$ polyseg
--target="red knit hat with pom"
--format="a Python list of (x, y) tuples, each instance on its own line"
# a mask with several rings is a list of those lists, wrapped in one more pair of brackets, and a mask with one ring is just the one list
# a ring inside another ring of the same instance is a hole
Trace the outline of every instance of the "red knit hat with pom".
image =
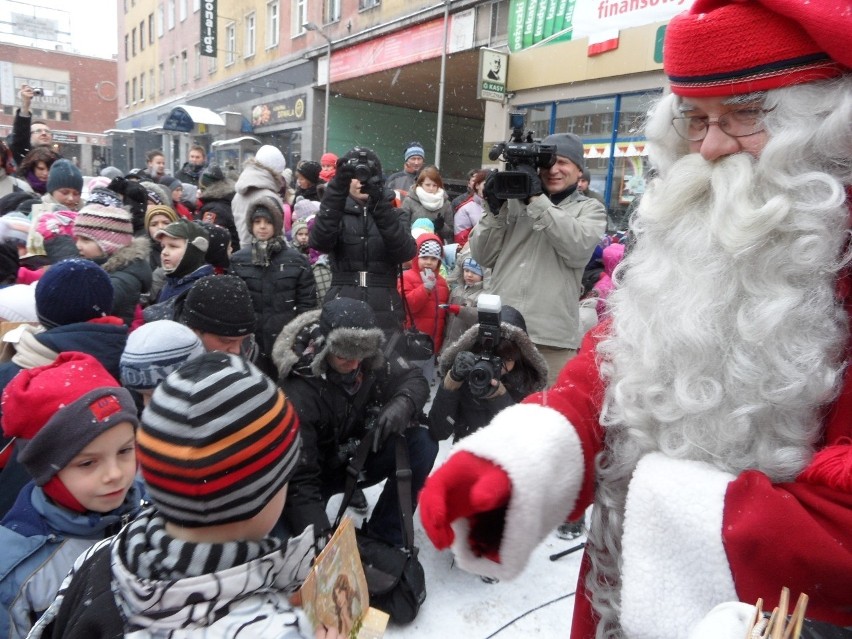
[(835, 77), (852, 70), (852, 47), (849, 43), (849, 35), (852, 31), (852, 8), (848, 0), (837, 2), (785, 0), (697, 0), (689, 10), (674, 17), (666, 29), (664, 53), (664, 67), (674, 94), (686, 97), (724, 96), (772, 89)]

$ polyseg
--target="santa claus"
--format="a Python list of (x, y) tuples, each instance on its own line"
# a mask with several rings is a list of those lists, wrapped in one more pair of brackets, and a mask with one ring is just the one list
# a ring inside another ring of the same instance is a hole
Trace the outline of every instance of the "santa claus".
[[(594, 505), (571, 633), (573, 638), (685, 638), (708, 612), (722, 602), (764, 599), (766, 608), (776, 605), (782, 586), (810, 595), (808, 617), (844, 626), (852, 625), (852, 377), (848, 372), (850, 291), (849, 195), (852, 175), (852, 3), (785, 0), (697, 0), (689, 11), (672, 19), (666, 34), (664, 66), (672, 89), (650, 112), (646, 128), (651, 160), (659, 176), (643, 198), (631, 226), (636, 240), (617, 273), (617, 287), (609, 299), (611, 319), (586, 337), (580, 354), (566, 365), (554, 387), (500, 413), (490, 425), (456, 445), (446, 463), (432, 474), (420, 496), (420, 512), (427, 534), (438, 548), (452, 547), (460, 566), (478, 574), (507, 579), (519, 575), (534, 547), (560, 523)], [(732, 636), (746, 636), (742, 623)]]

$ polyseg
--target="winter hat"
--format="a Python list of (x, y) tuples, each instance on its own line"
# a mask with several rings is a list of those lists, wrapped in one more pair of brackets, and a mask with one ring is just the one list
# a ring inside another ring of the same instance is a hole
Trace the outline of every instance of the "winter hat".
[(257, 151), (255, 155), (255, 161), (270, 169), (278, 175), (282, 174), (286, 167), (286, 160), (281, 152), (277, 147), (270, 145), (262, 145)]
[(0, 242), (0, 283), (4, 282), (8, 280), (15, 281), (20, 265), (20, 259), (17, 247), (12, 244), (4, 242)]
[(86, 185), (87, 190), (90, 192), (97, 188), (107, 188), (112, 179), (102, 176), (97, 176), (91, 178)]
[(849, 45), (849, 34), (852, 30), (852, 12), (839, 10), (839, 5), (828, 2), (801, 2), (797, 0), (762, 0), (749, 2), (728, 0), (696, 0), (689, 10), (674, 16), (666, 29), (664, 50), (664, 69), (669, 78), (672, 92), (680, 96), (695, 97), (729, 95), (774, 89), (838, 76), (852, 69), (852, 49)]
[(418, 156), (425, 159), (425, 152), (422, 146), (419, 142), (412, 142), (405, 151), (404, 156), (404, 161), (406, 161), (412, 157)]
[(433, 257), (441, 259), (443, 252), (442, 246), (439, 241), (432, 239), (427, 239), (420, 244), (418, 253), (418, 257)]
[(69, 188), (74, 189), (80, 192), (83, 190), (83, 177), (81, 172), (73, 163), (66, 159), (58, 159), (51, 165), (46, 186), (46, 192), (51, 193), (61, 188)]
[(1, 197), (0, 198), (0, 215), (5, 215), (10, 212), (18, 210), (19, 205), (28, 200), (35, 199), (40, 202), (40, 198), (36, 198), (33, 193), (25, 191), (14, 191)]
[(257, 206), (251, 211), (249, 220), (252, 224), (256, 218), (261, 218), (266, 220), (271, 223), (273, 223), (273, 214), (267, 207), (263, 206)]
[(107, 187), (101, 188), (96, 188), (90, 191), (86, 204), (98, 204), (114, 208), (122, 208), (123, 204), (123, 200), (119, 194)]
[(42, 236), (45, 241), (49, 240), (59, 235), (63, 235), (73, 237), (73, 228), (78, 212), (67, 210), (62, 211), (44, 212), (39, 216), (36, 226), (36, 231)]
[(55, 361), (45, 366), (21, 370), (4, 389), (2, 396), (2, 428), (6, 436), (20, 438), (18, 458), (38, 486), (43, 486), (99, 435), (122, 422), (129, 422), (135, 428), (139, 426), (136, 407), (128, 390), (123, 388), (92, 355), (70, 351), (60, 353)]
[(182, 183), (183, 189), (183, 201), (191, 202), (195, 202), (197, 198), (197, 192), (198, 188), (196, 185), (189, 183)]
[(292, 184), (293, 176), (293, 172), (291, 168), (285, 168), (283, 172), (282, 171), (282, 176), (284, 180), (286, 185)]
[(164, 205), (155, 205), (148, 208), (146, 211), (144, 219), (144, 227), (147, 229), (153, 217), (157, 215), (162, 215), (166, 217), (173, 223), (178, 221), (179, 217), (172, 207)]
[(199, 178), (199, 185), (203, 188), (208, 187), (217, 182), (224, 181), (225, 177), (221, 169), (218, 165), (213, 164), (207, 166)]
[(53, 264), (37, 282), (35, 296), (38, 319), (44, 327), (48, 328), (82, 322), (109, 315), (112, 310), (114, 295), (113, 285), (106, 271), (92, 261), (80, 258), (72, 258)]
[(21, 245), (26, 245), (31, 225), (30, 217), (14, 211), (0, 217), (0, 241), (5, 242), (10, 242)]
[(295, 203), (293, 209), (293, 220), (304, 220), (318, 212), (320, 207), (320, 202), (302, 198)]
[(129, 171), (125, 177), (126, 179), (139, 181), (146, 178), (150, 177), (144, 168), (134, 168)]
[(220, 336), (238, 337), (251, 334), (255, 331), (256, 318), (249, 290), (243, 279), (233, 275), (212, 275), (200, 279), (193, 285), (186, 297), (183, 310), (182, 320), (190, 328)]
[(433, 221), (427, 218), (418, 218), (412, 223), (411, 230), (412, 235), (416, 238), (423, 233), (429, 233), (434, 234), (435, 230)]
[(463, 264), (463, 270), (467, 270), (481, 277), (484, 275), (482, 267), (477, 261), (469, 257), (464, 259)]
[(115, 178), (124, 176), (121, 170), (114, 166), (107, 166), (100, 170), (99, 175), (107, 178), (111, 180)]
[(315, 359), (324, 359), (328, 353), (346, 359), (358, 359), (362, 360), (374, 357), (378, 354), (384, 340), (383, 331), (376, 326), (376, 319), (373, 311), (368, 304), (360, 300), (340, 297), (329, 301), (323, 305), (319, 319), (319, 329), (324, 342)]
[(170, 193), (178, 187), (182, 187), (182, 182), (177, 178), (169, 175), (165, 175), (159, 178), (159, 184), (166, 188), (168, 191)]
[(158, 204), (164, 204), (168, 206), (173, 206), (173, 202), (171, 196), (171, 191), (167, 189), (163, 185), (146, 180), (139, 183), (145, 188), (147, 195), (147, 199), (149, 203)]
[(120, 249), (130, 245), (133, 239), (133, 227), (130, 213), (121, 208), (108, 207), (96, 204), (88, 204), (79, 211), (74, 224), (73, 235), (94, 240), (106, 255), (111, 255)]
[(577, 135), (570, 133), (559, 133), (549, 135), (542, 140), (541, 144), (555, 146), (557, 155), (567, 158), (577, 166), (580, 170), (584, 170), (584, 149), (582, 141)]
[(211, 351), (188, 362), (172, 373), (157, 387), (142, 416), (142, 424), (137, 437), (137, 456), (149, 495), (166, 521), (190, 528), (217, 525), (247, 520), (258, 514), (291, 477), (299, 462), (301, 445), (296, 412), (281, 390), (252, 364), (235, 355)]
[(338, 156), (331, 152), (326, 152), (321, 156), (320, 165), (328, 165), (335, 166), (338, 160)]
[(307, 221), (303, 219), (300, 219), (293, 222), (291, 229), (291, 234), (294, 238), (298, 232), (302, 230), (308, 230), (308, 226)]
[(322, 169), (321, 165), (317, 162), (313, 161), (303, 161), (297, 166), (296, 173), (315, 185), (320, 181), (320, 173)]
[(226, 228), (207, 222), (202, 222), (201, 225), (207, 232), (209, 237), (209, 246), (205, 255), (205, 261), (218, 269), (225, 271), (230, 267), (230, 258), (228, 252), (232, 239), (230, 233)]
[(178, 220), (158, 230), (154, 239), (158, 241), (167, 236), (172, 238), (183, 239), (187, 242), (184, 254), (179, 263), (174, 270), (166, 271), (169, 276), (181, 277), (194, 271), (205, 264), (205, 256), (209, 246), (209, 236), (207, 232), (200, 224), (183, 219)]
[(136, 215), (141, 222), (148, 204), (148, 191), (138, 182), (119, 177), (112, 180), (109, 186), (109, 190), (121, 195), (123, 204), (129, 206), (132, 214)]
[(36, 286), (23, 284), (14, 284), (0, 289), (0, 320), (12, 322), (38, 322), (38, 317), (36, 312), (35, 293)]
[(153, 390), (171, 373), (185, 362), (201, 355), (206, 351), (197, 335), (189, 327), (171, 320), (158, 320), (143, 325), (131, 333), (128, 338), (120, 360), (120, 373), (122, 385), (129, 389), (138, 391)]

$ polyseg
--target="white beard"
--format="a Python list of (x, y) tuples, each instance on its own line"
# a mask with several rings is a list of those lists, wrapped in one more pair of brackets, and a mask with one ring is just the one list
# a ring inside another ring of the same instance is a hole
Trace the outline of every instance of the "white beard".
[(592, 570), (586, 583), (600, 617), (597, 637), (622, 637), (618, 624), (620, 541), (628, 483), (639, 459), (651, 451), (661, 451), (672, 457), (705, 461), (733, 474), (756, 468), (775, 481), (792, 480), (809, 461), (820, 434), (823, 409), (835, 396), (842, 377), (848, 321), (834, 290), (847, 236), (848, 217), (843, 190), (836, 180), (809, 177), (807, 192), (796, 190), (793, 177), (779, 190), (777, 177), (770, 181), (751, 157), (742, 153), (709, 164), (695, 153), (678, 159), (643, 198), (632, 226), (638, 240), (617, 271), (617, 287), (609, 299), (613, 321), (609, 335), (598, 346), (600, 366), (607, 388), (601, 422), (605, 429), (607, 449), (598, 461), (598, 488), (589, 542)]

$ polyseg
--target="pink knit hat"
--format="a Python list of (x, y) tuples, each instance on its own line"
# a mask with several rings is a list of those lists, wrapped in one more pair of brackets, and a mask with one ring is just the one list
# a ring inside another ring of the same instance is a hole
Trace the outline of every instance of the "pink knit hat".
[(106, 255), (111, 255), (120, 249), (130, 245), (133, 239), (133, 227), (130, 213), (123, 209), (95, 204), (88, 204), (79, 211), (75, 221), (73, 231), (74, 236), (84, 237), (95, 241)]

